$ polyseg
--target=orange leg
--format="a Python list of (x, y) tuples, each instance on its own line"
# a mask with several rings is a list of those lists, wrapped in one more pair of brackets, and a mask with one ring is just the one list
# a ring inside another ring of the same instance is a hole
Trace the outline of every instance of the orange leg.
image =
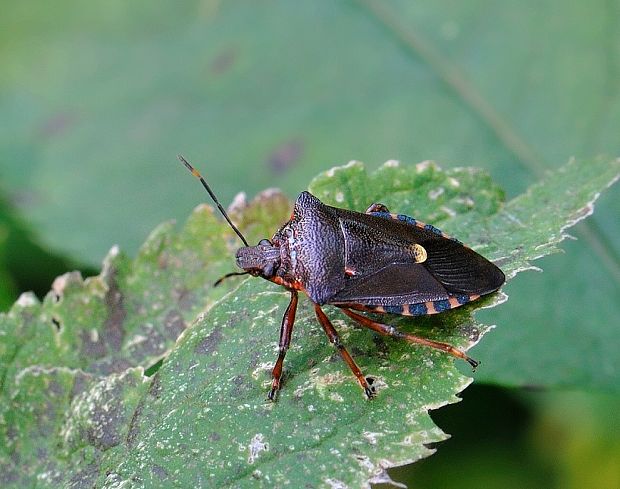
[(291, 299), (283, 317), (281, 327), (280, 333), (278, 358), (272, 371), (272, 376), (273, 380), (271, 389), (268, 395), (268, 400), (274, 400), (280, 387), (283, 368), (284, 359), (289, 348), (292, 336), (292, 331), (294, 323), (298, 300), (298, 294), (297, 290), (291, 290)]
[(361, 325), (383, 335), (405, 340), (406, 341), (434, 348), (445, 352), (455, 357), (465, 360), (475, 369), (480, 363), (473, 359), (460, 350), (447, 343), (439, 342), (427, 339), (399, 331), (395, 327), (376, 322), (364, 316), (345, 308), (341, 308), (342, 311)]
[(375, 391), (373, 387), (371, 387), (368, 381), (344, 346), (340, 341), (340, 338), (337, 332), (321, 308), (318, 304), (314, 304), (316, 315), (319, 321), (330, 341), (338, 350), (340, 354), (351, 370), (356, 377), (360, 385), (369, 399), (373, 398), (375, 395)]

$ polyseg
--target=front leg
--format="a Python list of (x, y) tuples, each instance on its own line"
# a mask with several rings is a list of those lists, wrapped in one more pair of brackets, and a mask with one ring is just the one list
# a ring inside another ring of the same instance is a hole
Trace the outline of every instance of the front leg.
[(282, 320), (280, 333), (278, 358), (272, 371), (272, 376), (273, 380), (271, 389), (268, 395), (268, 399), (272, 401), (275, 400), (278, 391), (280, 387), (283, 370), (283, 362), (290, 345), (298, 300), (298, 294), (297, 290), (290, 290), (291, 294), (291, 298)]

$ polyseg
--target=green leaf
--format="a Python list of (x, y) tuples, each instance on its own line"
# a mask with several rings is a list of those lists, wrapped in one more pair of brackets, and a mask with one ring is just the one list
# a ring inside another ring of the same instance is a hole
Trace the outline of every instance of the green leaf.
[[(575, 156), (588, 159), (599, 154), (620, 155), (620, 105), (616, 93), (620, 36), (616, 3), (605, 0), (578, 2), (525, 0), (520, 2), (432, 2), (344, 0), (324, 3), (238, 0), (162, 5), (143, 0), (74, 2), (59, 0), (48, 6), (18, 2), (4, 2), (0, 32), (0, 63), (4, 72), (0, 89), (0, 134), (1, 182), (43, 246), (95, 267), (114, 243), (133, 256), (154, 225), (173, 216), (180, 220), (200, 196), (182, 169), (171, 170), (176, 152), (192, 158), (225, 203), (242, 189), (251, 195), (268, 186), (278, 186), (294, 197), (316, 172), (353, 157), (375, 168), (388, 157), (412, 162), (434, 157), (444, 165), (483, 165), (510, 196), (516, 196), (548, 170)], [(609, 363), (602, 378), (596, 361), (588, 361), (589, 371), (560, 367), (577, 351), (582, 358), (590, 343), (613, 344), (614, 337), (600, 338), (598, 327), (620, 318), (620, 261), (619, 190), (602, 201), (587, 228), (575, 230), (581, 242), (567, 245), (569, 268), (559, 257), (546, 260), (544, 275), (526, 274), (508, 286), (520, 302), (514, 312), (494, 311), (488, 320), (509, 325), (477, 350), (488, 367), (480, 375), (489, 382), (514, 385), (613, 387), (616, 369)], [(516, 345), (527, 345), (532, 358), (517, 370), (506, 353)], [(11, 264), (20, 248), (17, 244), (6, 257)], [(567, 347), (549, 349), (550, 342), (562, 341)], [(544, 305), (536, 299), (543, 295), (550, 298)], [(49, 270), (48, 263), (33, 268)]]
[[(445, 354), (379, 337), (354, 326), (334, 308), (325, 308), (365, 374), (375, 377), (379, 396), (369, 403), (318, 327), (308, 300), (300, 302), (292, 348), (287, 356), (285, 384), (276, 404), (265, 400), (277, 347), (277, 331), (289, 294), (273, 284), (254, 279), (224, 282), (228, 290), (212, 288), (213, 279), (232, 269), (231, 255), (238, 242), (231, 230), (205, 206), (198, 207), (178, 233), (169, 223), (156, 228), (134, 261), (112, 250), (99, 276), (83, 280), (75, 273), (60, 277), (42, 304), (26, 294), (0, 321), (0, 435), (0, 481), (4, 487), (62, 487), (139, 485), (149, 487), (238, 487), (361, 486), (389, 480), (385, 469), (427, 456), (435, 450), (428, 446), (447, 437), (432, 421), (427, 411), (458, 400), (457, 394), (471, 382)], [(437, 225), (499, 262), (510, 278), (539, 257), (554, 251), (566, 228), (589, 214), (600, 191), (620, 176), (620, 161), (571, 162), (506, 205), (502, 193), (483, 171), (468, 168), (443, 171), (431, 162), (408, 167), (391, 161), (369, 175), (359, 162), (336, 168), (316, 178), (309, 188), (327, 202), (362, 210), (374, 200)], [(505, 301), (501, 293), (436, 317), (390, 318), (390, 323), (423, 336), (469, 348), (491, 329), (473, 318), (474, 310)], [(267, 236), (288, 216), (289, 204), (279, 193), (267, 192), (249, 204), (239, 199), (231, 212), (237, 222), (253, 236)], [(165, 356), (163, 364), (150, 379), (142, 371)]]

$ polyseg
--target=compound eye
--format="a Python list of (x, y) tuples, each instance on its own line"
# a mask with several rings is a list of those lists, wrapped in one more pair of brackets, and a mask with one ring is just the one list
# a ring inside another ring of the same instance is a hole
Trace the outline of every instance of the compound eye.
[(259, 245), (267, 246), (267, 245), (271, 246), (273, 244), (267, 239), (261, 239), (258, 244)]

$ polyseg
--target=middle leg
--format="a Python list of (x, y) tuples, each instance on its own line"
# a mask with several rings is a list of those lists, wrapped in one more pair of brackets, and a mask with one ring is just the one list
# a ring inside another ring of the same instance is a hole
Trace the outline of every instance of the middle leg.
[(340, 354), (351, 370), (356, 377), (360, 385), (363, 389), (367, 397), (371, 400), (375, 395), (375, 390), (369, 383), (347, 350), (341, 342), (338, 333), (318, 304), (314, 304), (316, 315), (319, 321), (330, 341), (338, 350)]

